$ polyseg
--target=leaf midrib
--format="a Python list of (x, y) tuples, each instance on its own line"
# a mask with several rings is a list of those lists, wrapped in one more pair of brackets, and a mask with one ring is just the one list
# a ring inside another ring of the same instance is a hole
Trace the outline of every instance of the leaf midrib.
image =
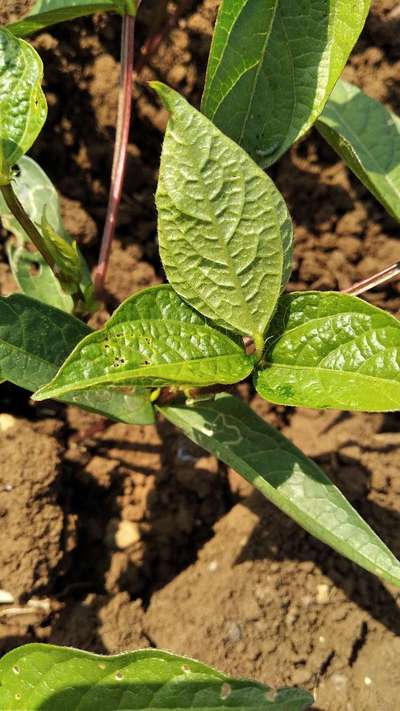
[[(219, 236), (217, 241), (222, 244), (228, 270), (233, 281), (240, 296), (241, 301), (247, 314), (247, 322), (249, 325), (249, 335), (256, 336), (250, 327), (251, 324), (254, 320), (250, 309), (243, 292), (243, 287), (238, 276), (224, 236), (223, 230), (217, 219), (214, 208), (211, 203), (203, 174), (200, 168), (197, 164), (193, 165), (192, 158), (192, 151), (189, 151), (190, 159), (192, 167), (198, 174), (203, 187), (203, 194), (207, 203), (213, 226)], [(240, 214), (235, 227), (235, 233), (243, 220), (243, 211), (245, 199), (245, 187), (242, 183), (241, 197)], [(210, 151), (213, 139), (211, 136), (210, 141)], [(234, 328), (240, 328), (235, 323)], [(275, 215), (275, 209), (273, 209)]]
[[(2, 344), (6, 348), (22, 353), (25, 357), (35, 359), (47, 365), (53, 366), (53, 368), (59, 367), (51, 361), (46, 360), (42, 357), (36, 354), (28, 352), (21, 347), (4, 340), (4, 338), (0, 338), (0, 348)], [(0, 356), (0, 363), (1, 361), (1, 354)]]
[[(177, 325), (181, 328), (193, 326), (196, 328), (196, 334), (200, 330), (206, 331), (206, 335), (209, 333), (226, 341), (236, 349), (240, 353), (244, 354), (242, 346), (234, 341), (228, 334), (225, 334), (205, 322), (199, 323), (193, 323), (182, 321), (177, 319), (165, 318), (159, 317), (161, 318), (153, 318), (135, 319), (123, 321), (116, 321), (105, 326), (103, 330), (97, 333), (106, 334), (115, 328), (126, 326), (131, 323), (133, 324), (133, 328), (138, 329), (138, 326), (134, 325), (137, 321), (138, 324), (172, 324)], [(154, 335), (150, 335), (147, 337), (154, 339)], [(142, 336), (147, 336), (144, 332)], [(193, 335), (193, 329), (190, 335)], [(94, 334), (88, 334), (89, 336)]]
[[(227, 33), (226, 41), (220, 53), (217, 64), (211, 79), (208, 91), (209, 91), (209, 96), (212, 96), (213, 86), (218, 69), (218, 64), (222, 63), (230, 37), (234, 29), (246, 7), (246, 3), (243, 3), (231, 26), (229, 33)], [(249, 66), (234, 80), (229, 88), (221, 97), (215, 106), (211, 114), (209, 114), (210, 118), (213, 119), (226, 98), (234, 89), (242, 77), (259, 64), (259, 59), (256, 62)], [(277, 4), (277, 0), (275, 0), (275, 8), (273, 11), (269, 30), (266, 34), (268, 40), (271, 33)], [(212, 57), (213, 48), (211, 46), (210, 54)]]
[[(298, 525), (302, 526), (314, 536), (322, 531), (322, 540), (326, 539), (327, 528), (320, 526), (318, 521), (296, 503), (296, 499), (290, 498), (269, 483), (268, 479), (257, 471), (252, 464), (234, 450), (231, 445), (219, 441), (219, 457), (238, 471), (243, 471), (243, 464), (249, 475), (249, 479), (251, 483), (262, 491), (266, 490), (271, 501), (289, 515), (295, 510), (301, 519), (301, 524), (298, 520)], [(374, 561), (359, 548), (355, 550), (357, 556), (367, 562), (369, 566), (375, 565), (383, 578), (390, 576), (397, 586), (400, 579), (400, 566), (398, 561), (392, 562), (393, 554), (388, 550), (383, 542), (378, 539), (379, 543), (382, 544), (382, 550), (374, 540), (374, 545), (383, 553), (389, 556), (391, 571), (386, 571), (384, 567)], [(333, 530), (329, 530), (330, 546), (334, 540), (338, 550), (343, 552), (343, 546), (348, 545), (345, 539), (337, 536)], [(365, 532), (365, 522), (354, 508), (352, 512), (357, 522), (352, 524), (356, 529), (358, 533)], [(229, 416), (243, 428), (243, 421), (231, 413)], [(283, 443), (277, 442), (276, 450), (280, 448), (293, 454)], [(312, 461), (308, 462), (306, 457), (302, 455), (306, 464), (311, 467), (316, 466)], [(216, 411), (203, 405), (202, 410), (211, 411), (214, 416)], [(302, 466), (301, 472), (304, 477), (308, 479), (309, 475)], [(182, 423), (181, 428), (185, 431), (186, 420), (181, 415)], [(202, 434), (198, 427), (191, 425), (192, 429)], [(339, 490), (328, 479), (327, 481), (334, 489)], [(228, 461), (221, 455), (226, 452)], [(293, 447), (294, 452), (298, 455), (298, 451)], [(204, 441), (202, 446), (208, 448)], [(303, 525), (306, 519), (308, 525)], [(398, 574), (391, 572), (399, 570)], [(160, 408), (162, 413), (164, 408)]]
[(247, 128), (247, 125), (253, 105), (255, 93), (258, 85), (258, 81), (260, 74), (267, 50), (268, 43), (273, 29), (276, 17), (279, 12), (279, 4), (280, 0), (276, 0), (274, 9), (271, 17), (271, 21), (269, 26), (269, 30), (267, 31), (265, 41), (259, 57), (258, 64), (253, 80), (247, 111), (243, 122), (242, 127), (238, 141), (239, 145), (242, 145), (244, 134)]
[[(322, 322), (326, 323), (342, 316), (361, 316), (370, 319), (372, 318), (371, 314), (360, 311), (341, 311), (334, 314), (318, 316), (287, 329), (285, 332), (274, 337), (273, 346), (274, 348), (281, 340), (283, 341), (289, 334), (292, 335), (297, 331), (303, 329), (308, 329)], [(385, 312), (379, 314), (379, 310), (370, 306), (375, 312), (375, 309), (381, 317), (385, 317), (389, 322), (389, 326), (379, 326), (374, 328), (373, 330), (379, 330), (386, 327), (400, 331), (400, 322), (393, 316)], [(359, 337), (355, 335), (354, 340)], [(366, 334), (358, 334), (362, 336)], [(306, 332), (305, 335), (309, 335)]]
[[(83, 390), (93, 385), (100, 384), (113, 384), (137, 378), (143, 379), (148, 378), (162, 379), (162, 371), (160, 376), (147, 372), (155, 368), (163, 370), (168, 367), (185, 366), (194, 364), (198, 362), (209, 362), (221, 359), (243, 359), (243, 366), (246, 358), (250, 358), (244, 353), (233, 353), (215, 356), (169, 362), (167, 363), (142, 365), (134, 369), (119, 371), (114, 374), (109, 374), (96, 377), (87, 378), (76, 383), (70, 383), (53, 387), (47, 391), (47, 387), (43, 387), (43, 393), (46, 393), (46, 397), (50, 398), (70, 392)], [(254, 363), (249, 359), (249, 374)], [(204, 381), (213, 380), (211, 373), (209, 378), (204, 378)], [(177, 380), (173, 382), (184, 382)], [(60, 377), (64, 374), (60, 373)]]
[[(383, 382), (392, 384), (395, 383), (400, 385), (400, 370), (399, 373), (399, 381), (395, 378), (388, 378), (380, 377), (348, 370), (336, 370), (328, 367), (322, 368), (319, 366), (311, 366), (291, 364), (276, 362), (266, 361), (265, 365), (272, 368), (274, 367), (286, 369), (311, 371), (326, 374), (333, 374), (338, 376), (343, 375), (354, 376), (370, 380), (377, 381), (377, 383)], [(261, 374), (267, 371), (268, 367), (259, 372)]]

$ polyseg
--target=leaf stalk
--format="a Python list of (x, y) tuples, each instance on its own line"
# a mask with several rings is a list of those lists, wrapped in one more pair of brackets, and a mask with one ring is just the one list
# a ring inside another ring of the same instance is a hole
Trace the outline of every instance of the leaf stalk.
[(48, 248), (41, 234), (24, 209), (13, 189), (11, 183), (4, 185), (0, 185), (0, 191), (10, 211), (18, 222), (36, 248), (53, 271), (55, 270), (55, 261)]
[(262, 358), (265, 345), (264, 337), (262, 333), (261, 333), (254, 335), (254, 345), (255, 349), (254, 353), (256, 361), (257, 362), (259, 362)]

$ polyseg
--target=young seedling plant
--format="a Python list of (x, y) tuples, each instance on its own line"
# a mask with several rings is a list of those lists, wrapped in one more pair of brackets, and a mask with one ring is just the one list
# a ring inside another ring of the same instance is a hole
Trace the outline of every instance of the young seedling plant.
[[(27, 18), (0, 31), (0, 184), (3, 224), (17, 239), (8, 246), (9, 261), (22, 293), (0, 298), (0, 377), (33, 392), (35, 402), (52, 398), (132, 424), (152, 424), (158, 414), (172, 422), (191, 439), (237, 471), (308, 532), (379, 578), (400, 588), (400, 563), (318, 466), (231, 392), (232, 386), (250, 377), (261, 398), (283, 405), (377, 412), (398, 410), (400, 403), (400, 323), (391, 315), (350, 294), (335, 292), (285, 292), (291, 273), (293, 229), (285, 201), (265, 171), (313, 124), (396, 220), (400, 215), (400, 120), (355, 87), (338, 79), (365, 21), (370, 2), (250, 0), (224, 0), (221, 4), (210, 55), (201, 113), (170, 88), (156, 81), (151, 85), (171, 116), (164, 140), (156, 199), (160, 255), (169, 283), (136, 292), (120, 305), (102, 329), (93, 332), (82, 319), (96, 308), (94, 288), (84, 259), (62, 225), (56, 191), (41, 168), (27, 154), (46, 118), (46, 101), (41, 89), (42, 67), (37, 53), (21, 37), (56, 22), (100, 10), (117, 10), (125, 16), (121, 105), (105, 244), (95, 280), (102, 286), (122, 185), (130, 112), (134, 3), (39, 0)], [(178, 708), (182, 708), (303, 709), (312, 699), (300, 689), (273, 692), (263, 685), (233, 681), (203, 666), (152, 650), (109, 658), (43, 645), (28, 645), (6, 655), (1, 662), (0, 706), (9, 709), (92, 709), (100, 705), (102, 709)]]

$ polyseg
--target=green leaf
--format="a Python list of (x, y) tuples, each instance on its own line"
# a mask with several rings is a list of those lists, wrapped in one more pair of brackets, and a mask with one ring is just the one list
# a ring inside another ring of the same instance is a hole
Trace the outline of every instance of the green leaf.
[[(90, 329), (82, 322), (70, 315), (21, 294), (15, 294), (6, 298), (0, 298), (0, 380), (5, 379), (28, 390), (33, 391), (49, 382), (55, 375), (59, 367), (78, 342), (90, 333)], [(82, 393), (70, 392), (66, 398), (59, 398), (64, 401), (115, 419), (130, 423), (151, 424), (154, 420), (153, 410), (149, 397), (150, 392), (127, 386), (123, 388), (97, 387)]]
[(355, 86), (341, 79), (337, 84), (317, 123), (318, 130), (354, 173), (394, 218), (400, 221), (400, 118), (379, 102), (366, 95)]
[[(109, 385), (90, 388), (76, 392), (69, 392), (67, 396), (58, 398), (63, 402), (74, 405), (88, 411), (119, 421), (129, 424), (151, 425), (155, 422), (154, 409), (150, 398), (151, 390), (128, 384), (118, 387)], [(58, 371), (55, 369), (54, 374)]]
[(182, 429), (189, 438), (233, 468), (258, 489), (272, 502), (314, 536), (362, 567), (400, 588), (400, 563), (315, 463), (310, 460), (281, 434), (259, 417), (237, 398), (227, 395), (221, 395), (214, 400), (189, 406), (166, 406), (159, 408), (166, 418)]
[(5, 28), (0, 28), (0, 165), (1, 169), (0, 182), (4, 184), (10, 182), (10, 172), (12, 167), (19, 159), (32, 145), (43, 127), (47, 114), (47, 106), (45, 97), (41, 87), (41, 81), (43, 77), (43, 66), (40, 58), (36, 51), (26, 42), (17, 38)]
[(91, 331), (86, 325), (72, 316), (21, 294), (15, 294), (5, 298), (0, 298), (0, 376), (24, 388), (33, 391), (52, 378), (57, 368), (69, 354), (76, 344)]
[(264, 369), (257, 372), (255, 381), (257, 390), (261, 396), (270, 401), (276, 403), (314, 408), (335, 408), (347, 410), (376, 411), (392, 411), (400, 409), (400, 323), (396, 318), (356, 297), (334, 292), (302, 292), (283, 296), (267, 337), (267, 349), (263, 364)]
[(25, 37), (52, 25), (95, 13), (109, 11), (118, 13), (135, 15), (136, 11), (136, 4), (135, 0), (101, 0), (97, 1), (85, 0), (38, 0), (23, 19), (9, 25), (8, 27), (16, 36)]
[(60, 309), (68, 313), (72, 313), (74, 307), (74, 303), (72, 297), (64, 292), (60, 283), (41, 255), (37, 252), (30, 252), (21, 245), (18, 246), (10, 243), (7, 246), (7, 253), (11, 269), (14, 277), (22, 292), (26, 295)]
[(70, 243), (58, 234), (52, 227), (48, 220), (45, 211), (42, 216), (41, 227), (41, 231), (47, 247), (54, 260), (55, 266), (58, 272), (60, 284), (66, 293), (73, 294), (78, 292), (82, 278), (82, 262), (76, 241)]
[(370, 0), (222, 0), (212, 45), (202, 106), (203, 112), (225, 133), (235, 140), (258, 162), (265, 167), (275, 162), (316, 120), (331, 92), (363, 27), (370, 5)]
[[(11, 268), (18, 285), (25, 294), (70, 313), (74, 310), (74, 299), (63, 289), (59, 280), (41, 255), (26, 248), (30, 241), (28, 236), (11, 213), (0, 192), (0, 218), (5, 228), (14, 234), (17, 240), (17, 245), (10, 243), (7, 250)], [(45, 237), (46, 230), (43, 230), (43, 221), (56, 235), (56, 239), (66, 248), (73, 244), (71, 237), (64, 228), (61, 216), (59, 198), (55, 187), (41, 167), (30, 157), (24, 156), (18, 161), (17, 170), (13, 179), (13, 189), (28, 215)], [(90, 272), (82, 255), (78, 253), (77, 274), (75, 282), (80, 279), (79, 285), (83, 293), (91, 284)]]
[[(17, 163), (13, 178), (13, 189), (28, 215), (35, 224), (40, 224), (44, 211), (47, 219), (58, 234), (67, 235), (62, 222), (59, 199), (57, 191), (53, 184), (44, 171), (30, 156), (23, 156)], [(27, 242), (29, 238), (16, 219), (12, 215), (0, 193), (0, 216), (6, 228), (19, 238), (22, 243)]]
[(209, 322), (180, 299), (170, 286), (165, 285), (146, 289), (131, 296), (116, 310), (104, 328), (91, 334), (78, 345), (50, 383), (35, 393), (34, 399), (39, 400), (63, 396), (72, 391), (79, 391), (99, 385), (123, 385), (128, 381), (150, 387), (156, 387), (167, 384), (180, 385), (206, 386), (218, 383), (233, 383), (243, 379), (251, 372), (254, 362), (253, 357), (245, 355), (242, 343), (212, 326)]
[[(22, 292), (31, 297), (70, 313), (74, 310), (74, 304), (72, 297), (64, 292), (59, 281), (43, 257), (37, 252), (31, 252), (25, 248), (29, 241), (28, 236), (11, 213), (0, 192), (0, 217), (4, 227), (17, 238), (17, 244), (9, 243), (7, 247), (8, 256), (13, 275)], [(45, 173), (37, 163), (28, 156), (23, 156), (18, 162), (17, 167), (18, 171), (13, 178), (13, 188), (19, 200), (32, 221), (37, 224), (41, 221), (42, 216), (45, 210), (47, 218), (57, 233), (67, 236), (63, 229), (57, 191)]]
[(292, 225), (283, 199), (272, 182), (245, 153), (175, 92), (164, 85), (155, 82), (151, 84), (162, 98), (171, 115), (164, 142), (156, 201), (158, 209), (160, 254), (169, 280), (178, 293), (200, 312), (220, 325), (256, 339), (263, 334), (273, 312), (284, 280), (288, 278), (292, 235)]
[(68, 648), (42, 644), (31, 644), (15, 648), (0, 660), (0, 707), (9, 711), (59, 711), (131, 711), (159, 711), (163, 709), (174, 711), (192, 710), (205, 711), (227, 711), (231, 709), (246, 711), (303, 711), (313, 702), (312, 696), (301, 689), (286, 688), (274, 690), (263, 684), (243, 679), (234, 679), (194, 660), (153, 649), (125, 653), (108, 657)]

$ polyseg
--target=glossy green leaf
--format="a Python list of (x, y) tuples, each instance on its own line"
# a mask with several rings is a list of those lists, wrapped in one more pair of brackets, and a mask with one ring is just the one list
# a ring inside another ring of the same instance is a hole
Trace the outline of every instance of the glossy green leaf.
[(315, 408), (335, 408), (347, 410), (376, 411), (392, 411), (400, 409), (400, 323), (396, 318), (356, 297), (334, 292), (302, 292), (283, 296), (269, 332), (263, 366), (256, 376), (256, 387), (261, 396), (274, 403)]
[[(255, 338), (263, 334), (275, 307), (284, 279), (288, 277), (288, 254), (291, 248), (292, 226), (284, 201), (272, 182), (257, 166), (244, 151), (224, 135), (174, 91), (159, 83), (152, 83), (171, 114), (164, 142), (156, 201), (158, 210), (160, 254), (169, 280), (178, 293), (200, 312), (220, 325)], [(283, 250), (286, 254), (284, 266)]]
[(312, 696), (301, 689), (286, 688), (274, 690), (263, 684), (244, 679), (234, 679), (197, 661), (159, 650), (149, 649), (110, 656), (104, 656), (68, 648), (42, 644), (30, 644), (14, 649), (0, 660), (0, 707), (9, 711), (83, 711), (150, 711), (172, 710), (227, 711), (234, 708), (243, 711), (304, 711), (314, 702)]
[(136, 0), (37, 0), (26, 16), (17, 22), (11, 24), (7, 27), (17, 36), (24, 37), (32, 34), (54, 24), (71, 20), (84, 16), (99, 12), (113, 11), (122, 14), (135, 14), (136, 10)]
[(258, 162), (265, 167), (275, 162), (280, 155), (314, 123), (330, 94), (363, 27), (370, 5), (370, 0), (222, 0), (209, 60), (202, 110), (221, 130), (235, 140)]
[(167, 419), (183, 430), (189, 438), (233, 468), (258, 489), (272, 502), (314, 536), (362, 567), (400, 588), (400, 564), (385, 545), (314, 462), (309, 459), (280, 433), (255, 414), (248, 406), (237, 398), (222, 394), (213, 401), (204, 402), (191, 406), (165, 406), (160, 409)]
[(0, 184), (9, 182), (11, 168), (23, 154), (27, 152), (36, 139), (42, 128), (47, 116), (47, 106), (45, 97), (41, 87), (41, 81), (43, 77), (43, 67), (39, 56), (32, 46), (26, 42), (17, 38), (5, 28), (0, 28), (0, 174)]
[[(83, 293), (90, 288), (91, 282), (90, 272), (82, 256), (73, 246), (73, 241), (64, 228), (61, 216), (59, 198), (55, 187), (41, 167), (31, 157), (23, 156), (18, 162), (13, 180), (13, 189), (28, 215), (42, 233), (49, 244), (48, 229), (52, 230), (51, 234), (56, 233), (56, 244), (60, 244), (65, 249), (71, 249), (76, 260), (75, 266), (76, 276), (74, 284), (75, 289), (79, 286)], [(29, 237), (14, 218), (0, 193), (0, 217), (4, 227), (16, 237), (17, 244), (10, 242), (8, 246), (8, 255), (13, 274), (21, 290), (27, 295), (71, 313), (74, 308), (73, 298), (66, 292), (50, 267), (40, 254), (27, 249)]]
[(394, 218), (400, 221), (400, 118), (379, 102), (374, 100), (350, 83), (339, 80), (317, 123), (318, 130), (354, 173)]
[(164, 285), (146, 289), (128, 298), (115, 312), (103, 329), (88, 336), (73, 351), (51, 383), (35, 393), (34, 399), (40, 400), (63, 396), (72, 391), (80, 391), (92, 386), (124, 384), (128, 381), (154, 388), (166, 384), (204, 386), (220, 383), (234, 383), (245, 378), (252, 371), (254, 360), (245, 354), (242, 343), (212, 326), (207, 320), (182, 301), (170, 286)]
[[(82, 322), (70, 315), (21, 294), (15, 294), (6, 298), (0, 298), (0, 380), (5, 379), (28, 390), (33, 391), (49, 382), (55, 375), (59, 367), (79, 341), (90, 333), (90, 329)], [(90, 389), (83, 393), (70, 392), (66, 398), (59, 398), (64, 401), (115, 419), (130, 423), (151, 424), (154, 420), (153, 409), (149, 399), (149, 392), (128, 385), (122, 388), (99, 387)]]

